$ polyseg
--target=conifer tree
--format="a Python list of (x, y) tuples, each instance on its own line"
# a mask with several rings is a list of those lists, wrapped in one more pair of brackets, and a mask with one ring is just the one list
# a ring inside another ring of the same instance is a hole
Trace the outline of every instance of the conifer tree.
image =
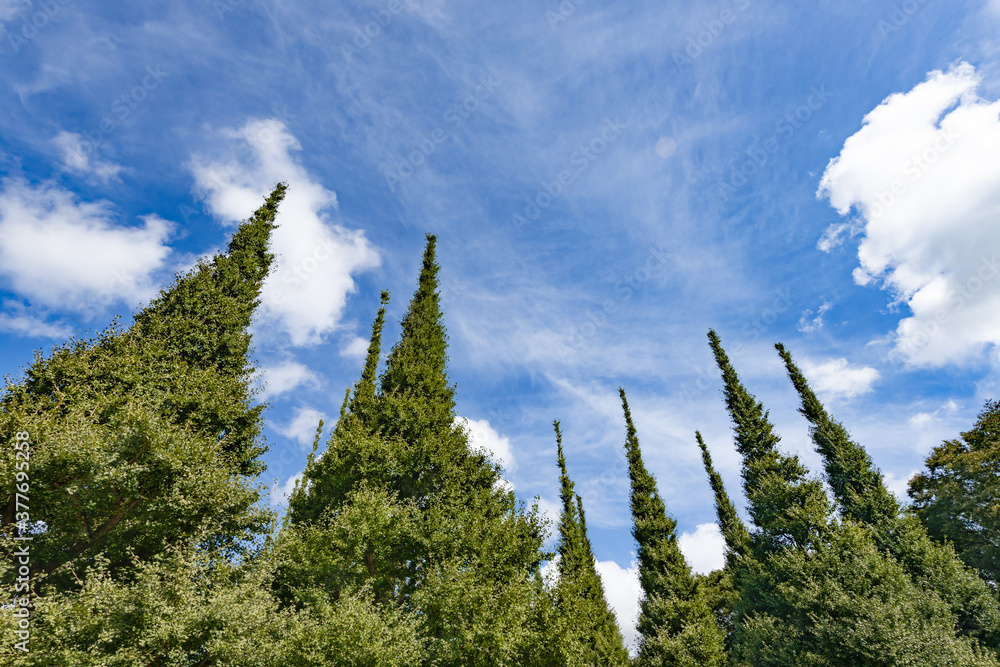
[(725, 403), (733, 421), (736, 446), (744, 461), (742, 476), (751, 518), (758, 531), (750, 542), (757, 555), (789, 545), (804, 548), (823, 536), (829, 521), (831, 510), (820, 481), (807, 478), (805, 469), (796, 457), (781, 454), (777, 447), (780, 440), (763, 407), (742, 385), (726, 354), (716, 333), (710, 330), (708, 334), (710, 345), (723, 378)]
[[(134, 557), (145, 561), (170, 544), (214, 526), (209, 537), (231, 551), (266, 530), (273, 514), (257, 505), (261, 491), (254, 480), (263, 467), (260, 431), (261, 407), (252, 404), (248, 325), (273, 258), (267, 245), (286, 186), (280, 183), (253, 216), (239, 227), (226, 252), (196, 266), (139, 312), (129, 330), (116, 324), (92, 340), (71, 341), (44, 358), (39, 354), (21, 381), (8, 384), (0, 401), (0, 434), (28, 431), (37, 443), (32, 463), (33, 518), (44, 522), (46, 529), (35, 537), (34, 559), (40, 573), (51, 573), (76, 559), (91, 559), (102, 551), (116, 573), (131, 568)], [(3, 511), (4, 528), (11, 529), (13, 493)], [(63, 574), (59, 586), (73, 587), (73, 577)]]
[(734, 611), (733, 659), (752, 665), (850, 664), (855, 665), (997, 665), (996, 659), (970, 637), (956, 636), (954, 617), (945, 601), (914, 584), (904, 567), (877, 547), (868, 528), (851, 520), (836, 521), (820, 486), (808, 478), (797, 457), (783, 455), (775, 448), (778, 440), (761, 404), (742, 386), (713, 330), (708, 335), (725, 383), (724, 395), (734, 426), (737, 448), (743, 456), (743, 480), (756, 530), (751, 535), (751, 558), (742, 560), (734, 576), (739, 595)]
[(725, 663), (724, 634), (700, 590), (697, 580), (679, 548), (676, 531), (676, 521), (668, 515), (653, 477), (644, 466), (639, 443), (624, 390), (619, 388), (626, 424), (626, 448), (631, 486), (631, 507), (633, 519), (633, 535), (638, 545), (639, 579), (643, 595), (638, 625), (640, 640), (637, 664), (641, 666), (671, 666), (721, 665)]
[(950, 546), (933, 543), (924, 528), (912, 514), (902, 514), (899, 504), (884, 484), (884, 478), (862, 446), (853, 441), (845, 428), (830, 417), (787, 350), (780, 343), (775, 346), (785, 364), (787, 372), (801, 399), (800, 413), (810, 422), (810, 430), (817, 452), (823, 457), (827, 479), (842, 516), (869, 527), (875, 544), (899, 560), (920, 587), (930, 594), (939, 595), (951, 608), (957, 618), (959, 631), (976, 638), (996, 652), (1000, 647), (1000, 608), (989, 586), (963, 565)]
[(977, 569), (994, 588), (1000, 585), (1000, 542), (996, 537), (1000, 532), (1000, 505), (995, 500), (1000, 497), (1000, 401), (988, 400), (971, 430), (961, 433), (961, 437), (948, 440), (934, 448), (926, 460), (926, 469), (910, 480), (908, 492), (913, 501), (913, 509), (934, 539), (951, 543), (965, 563)]
[[(425, 665), (539, 665), (552, 656), (550, 628), (539, 626), (551, 619), (535, 576), (547, 556), (541, 549), (545, 530), (536, 507), (526, 513), (510, 491), (500, 484), (500, 467), (469, 445), (468, 434), (456, 423), (454, 389), (447, 376), (447, 339), (440, 306), (435, 236), (428, 236), (417, 290), (402, 321), (401, 337), (389, 354), (377, 390), (373, 389), (384, 310), (377, 316), (365, 368), (321, 457), (316, 458), (291, 516), (289, 545), (297, 530), (312, 533), (299, 557), (286, 558), (285, 591), (319, 581), (330, 596), (359, 585), (372, 587), (381, 603), (401, 605), (421, 615)], [(386, 507), (379, 522), (362, 531), (351, 531), (344, 518), (381, 503)], [(335, 554), (328, 549), (335, 543), (345, 545)]]
[(557, 444), (557, 454), (560, 476), (562, 511), (559, 524), (559, 580), (557, 588), (558, 605), (570, 634), (567, 650), (572, 664), (599, 667), (628, 666), (629, 658), (613, 612), (609, 608), (600, 576), (596, 568), (591, 544), (587, 536), (582, 501), (574, 492), (574, 484), (568, 475), (564, 456), (559, 421), (554, 421)]
[(749, 532), (736, 510), (726, 490), (721, 476), (714, 468), (710, 454), (700, 432), (696, 431), (696, 439), (702, 454), (702, 460), (714, 494), (719, 527), (726, 544), (726, 556), (727, 566), (731, 568), (742, 558), (748, 558), (750, 538)]

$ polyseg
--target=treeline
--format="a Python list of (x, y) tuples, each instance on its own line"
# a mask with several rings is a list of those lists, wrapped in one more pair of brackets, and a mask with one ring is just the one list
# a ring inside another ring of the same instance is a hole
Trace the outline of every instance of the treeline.
[[(740, 457), (749, 524), (738, 515), (699, 432), (691, 440), (700, 447), (726, 546), (725, 568), (704, 576), (693, 573), (678, 546), (677, 527), (646, 467), (624, 390), (621, 395), (642, 600), (636, 658), (630, 657), (603, 588), (587, 533), (585, 508), (567, 471), (560, 424), (554, 423), (562, 506), (555, 553), (544, 548), (550, 529), (537, 507), (518, 502), (493, 461), (471, 445), (456, 417), (439, 293), (434, 236), (428, 237), (418, 284), (396, 340), (380, 370), (383, 325), (389, 294), (383, 292), (362, 375), (343, 397), (339, 418), (327, 435), (319, 423), (312, 452), (282, 520), (264, 504), (262, 407), (254, 401), (248, 327), (274, 258), (267, 245), (286, 186), (279, 184), (254, 215), (239, 227), (225, 251), (180, 276), (125, 327), (116, 324), (92, 340), (73, 341), (36, 360), (0, 397), (3, 603), (0, 607), (3, 665), (441, 666), (998, 665), (1000, 614), (996, 590), (1000, 509), (1000, 404), (989, 402), (973, 430), (937, 448), (911, 486), (912, 508), (898, 503), (866, 452), (825, 410), (784, 347), (777, 345), (825, 466), (823, 479), (811, 477), (796, 457), (782, 451), (766, 410), (744, 387), (714, 332), (709, 332)], [(558, 577), (543, 578), (542, 567), (555, 560)]]

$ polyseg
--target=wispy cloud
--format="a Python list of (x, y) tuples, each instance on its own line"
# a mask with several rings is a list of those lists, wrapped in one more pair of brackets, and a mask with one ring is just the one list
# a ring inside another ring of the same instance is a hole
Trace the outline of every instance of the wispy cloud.
[(81, 134), (62, 131), (51, 142), (60, 149), (63, 167), (73, 173), (87, 176), (97, 181), (106, 183), (119, 178), (119, 174), (122, 170), (121, 166), (98, 158), (90, 159), (95, 150), (91, 142), (86, 142)]

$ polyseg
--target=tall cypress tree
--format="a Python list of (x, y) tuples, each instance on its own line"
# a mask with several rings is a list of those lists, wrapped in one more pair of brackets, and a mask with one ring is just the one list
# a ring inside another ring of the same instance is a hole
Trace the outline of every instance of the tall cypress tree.
[(600, 576), (596, 569), (592, 548), (586, 532), (585, 517), (580, 497), (574, 493), (574, 484), (567, 473), (559, 421), (554, 421), (557, 444), (557, 456), (560, 473), (562, 511), (559, 523), (559, 581), (557, 589), (558, 606), (570, 635), (567, 650), (574, 654), (574, 664), (598, 667), (629, 665), (629, 658), (613, 612), (609, 608)]
[(624, 390), (619, 388), (626, 424), (626, 448), (631, 486), (631, 508), (633, 520), (633, 535), (638, 545), (639, 579), (643, 595), (638, 623), (640, 642), (637, 664), (654, 666), (669, 665), (721, 665), (725, 663), (724, 634), (701, 592), (698, 583), (678, 546), (675, 520), (669, 516), (657, 489), (655, 480), (644, 466), (638, 439)]
[(734, 576), (740, 594), (734, 610), (736, 631), (733, 642), (733, 658), (754, 665), (848, 664), (855, 665), (996, 665), (995, 657), (984, 654), (973, 638), (956, 636), (955, 620), (946, 602), (915, 585), (902, 565), (877, 547), (868, 529), (851, 520), (837, 522), (819, 483), (809, 479), (797, 458), (777, 452), (777, 438), (761, 404), (742, 386), (714, 331), (708, 335), (725, 383), (724, 396), (733, 421), (737, 447), (743, 457), (743, 480), (756, 530), (751, 536), (751, 558), (743, 559)]
[[(366, 366), (323, 455), (312, 466), (307, 490), (292, 517), (291, 526), (316, 535), (289, 559), (289, 581), (319, 581), (331, 593), (360, 584), (374, 587), (380, 599), (413, 610), (422, 620), (426, 665), (530, 665), (552, 655), (549, 628), (538, 625), (549, 620), (534, 576), (547, 556), (541, 549), (545, 529), (536, 509), (525, 513), (511, 491), (500, 485), (500, 468), (483, 453), (470, 447), (467, 433), (456, 423), (454, 389), (447, 376), (447, 339), (440, 306), (435, 236), (428, 236), (417, 289), (402, 320), (402, 335), (389, 354), (377, 390), (373, 389), (384, 311), (376, 318)], [(357, 515), (362, 523), (366, 512), (379, 514), (358, 534), (353, 534), (344, 517)], [(341, 544), (352, 556), (328, 553), (333, 544)]]
[[(49, 573), (73, 561), (84, 563), (102, 552), (118, 575), (131, 569), (133, 556), (146, 560), (176, 541), (207, 534), (221, 546), (232, 550), (266, 530), (271, 514), (257, 505), (261, 490), (252, 483), (263, 467), (260, 428), (262, 406), (253, 405), (248, 328), (273, 257), (267, 248), (277, 208), (286, 190), (280, 183), (253, 216), (238, 228), (225, 251), (181, 276), (138, 314), (129, 330), (115, 324), (93, 340), (75, 341), (58, 348), (47, 358), (37, 357), (21, 381), (5, 387), (0, 414), (0, 433), (9, 429), (30, 431), (39, 443), (32, 462), (33, 515), (48, 527), (35, 538), (34, 560), (40, 570)], [(64, 573), (58, 585), (72, 587), (74, 578)], [(14, 513), (4, 512), (4, 524)]]
[(749, 557), (749, 549), (750, 537), (749, 532), (736, 510), (726, 490), (721, 476), (714, 468), (710, 454), (700, 432), (696, 431), (696, 439), (702, 454), (702, 460), (714, 494), (719, 527), (726, 544), (726, 556), (727, 566), (731, 568), (736, 565), (739, 559)]
[(944, 598), (958, 619), (959, 632), (975, 637), (996, 652), (1000, 647), (1000, 609), (989, 586), (961, 563), (950, 546), (934, 543), (915, 517), (901, 512), (899, 504), (886, 487), (883, 477), (864, 448), (852, 440), (846, 429), (830, 417), (787, 350), (780, 343), (775, 346), (784, 363), (790, 379), (801, 399), (800, 413), (809, 421), (811, 434), (816, 450), (823, 458), (827, 479), (843, 517), (868, 526), (875, 544), (901, 562), (921, 589)]
[(804, 548), (822, 536), (830, 519), (831, 511), (821, 483), (808, 477), (797, 457), (784, 455), (778, 449), (779, 439), (763, 406), (741, 383), (726, 354), (716, 333), (710, 330), (708, 335), (711, 347), (724, 382), (724, 398), (733, 423), (736, 446), (744, 461), (742, 475), (751, 517), (759, 532), (752, 539), (753, 550), (758, 553), (775, 550), (788, 545)]

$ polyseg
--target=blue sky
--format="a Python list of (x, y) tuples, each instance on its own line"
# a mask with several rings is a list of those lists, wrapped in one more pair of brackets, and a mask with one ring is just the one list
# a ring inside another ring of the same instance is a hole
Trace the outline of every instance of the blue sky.
[(280, 257), (255, 328), (256, 356), (268, 382), (268, 484), (285, 485), (302, 468), (317, 418), (336, 414), (345, 388), (355, 380), (381, 289), (392, 291), (386, 342), (392, 342), (415, 283), (425, 233), (437, 234), (458, 410), (478, 444), (497, 452), (518, 495), (552, 509), (557, 498), (553, 418), (563, 423), (569, 468), (584, 498), (596, 556), (623, 626), (631, 623), (636, 597), (618, 385), (627, 389), (645, 453), (696, 567), (707, 571), (722, 558), (711, 499), (692, 434), (701, 429), (734, 496), (739, 495), (739, 468), (705, 334), (715, 327), (750, 389), (766, 402), (787, 447), (818, 469), (773, 343), (788, 345), (834, 413), (869, 450), (897, 492), (935, 444), (969, 427), (985, 399), (1000, 396), (1000, 120), (1000, 2), (928, 0), (790, 3), (744, 0), (609, 3), (598, 0), (491, 3), (391, 0), (363, 3), (233, 0), (112, 5), (84, 0), (0, 0), (0, 335), (3, 372), (16, 376), (36, 351), (134, 312), (174, 274), (215, 250), (278, 179), (291, 183), (274, 242)]

